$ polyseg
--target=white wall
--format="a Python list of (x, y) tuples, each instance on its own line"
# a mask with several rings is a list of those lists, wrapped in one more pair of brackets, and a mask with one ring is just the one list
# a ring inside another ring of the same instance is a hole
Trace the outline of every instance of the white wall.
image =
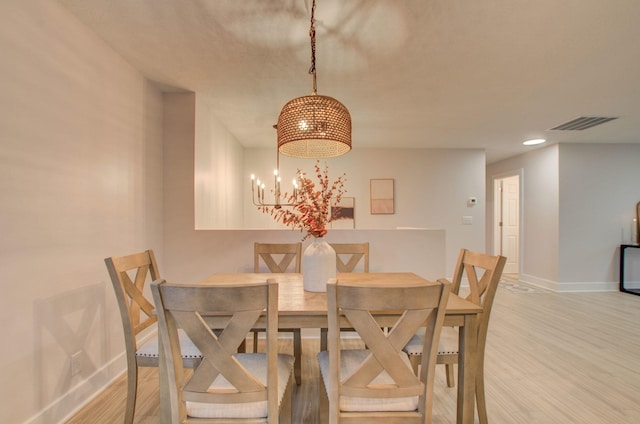
[[(560, 143), (490, 165), (487, 169), (487, 194), (492, 197), (493, 177), (522, 170), (523, 174), (523, 247), (520, 279), (558, 291), (581, 291), (618, 290), (619, 266), (619, 244), (629, 242), (632, 219), (635, 213), (635, 206), (640, 198), (640, 168), (638, 164), (640, 144), (564, 144)], [(640, 282), (640, 254), (631, 248), (627, 258), (627, 280), (632, 287)], [(488, 234), (492, 234), (493, 228), (491, 220), (493, 210), (490, 206), (487, 222)], [(492, 237), (487, 237), (487, 249), (492, 249)], [(491, 207), (493, 198), (487, 201)]]
[[(0, 423), (22, 423), (33, 417), (32, 422), (56, 423), (125, 369), (122, 326), (103, 258), (153, 248), (162, 261), (162, 94), (56, 2), (45, 0), (4, 0), (0, 2), (0, 186), (1, 208), (0, 267), (2, 271), (0, 317), (3, 327), (3, 347), (0, 351)], [(80, 351), (83, 359), (80, 374), (70, 377), (70, 355)]]
[[(172, 281), (197, 282), (213, 272), (252, 272), (253, 262), (253, 241), (298, 242), (304, 234), (286, 229), (274, 230), (194, 230), (194, 197), (194, 145), (189, 143), (196, 131), (193, 120), (196, 104), (194, 94), (165, 94), (164, 145), (165, 164), (164, 169), (165, 186), (164, 233), (165, 260), (161, 270), (164, 277)], [(371, 241), (371, 270), (387, 271), (400, 269), (415, 272), (428, 278), (439, 278), (454, 266), (447, 267), (445, 245), (448, 241), (445, 230), (440, 229), (435, 231), (395, 230), (334, 230), (326, 237), (330, 242), (351, 241)]]
[[(444, 229), (447, 235), (447, 269), (452, 274), (460, 247), (476, 250), (484, 250), (485, 226), (485, 155), (482, 150), (474, 149), (365, 149), (356, 147), (346, 155), (325, 160), (329, 167), (330, 179), (334, 180), (344, 172), (347, 176), (345, 196), (355, 197), (355, 221), (357, 229), (390, 229), (401, 227)], [(258, 211), (250, 202), (249, 174), (254, 173), (261, 176), (272, 184), (275, 161), (275, 149), (245, 149), (245, 228), (286, 228), (268, 215)], [(371, 215), (370, 210), (370, 179), (393, 178), (395, 182), (395, 213), (390, 215)], [(283, 177), (282, 190), (289, 189), (291, 180), (299, 167), (313, 178), (314, 159), (297, 159), (281, 156), (280, 163)], [(462, 216), (472, 216), (473, 225), (462, 225)], [(470, 197), (478, 198), (477, 206), (469, 207), (466, 200)], [(324, 167), (324, 159), (320, 164)]]
[(213, 114), (207, 100), (202, 96), (196, 94), (195, 125), (196, 130), (195, 139), (195, 183), (196, 197), (195, 224), (197, 229), (218, 228), (243, 228), (243, 190), (244, 184), (243, 161), (243, 148), (231, 134), (227, 131)]
[[(560, 176), (559, 180), (560, 200), (560, 263), (558, 281), (562, 290), (618, 290), (619, 245), (630, 241), (631, 222), (635, 215), (636, 204), (640, 199), (640, 144), (560, 144)], [(628, 266), (625, 278), (629, 284), (640, 281), (640, 263), (637, 259), (637, 249), (629, 249), (627, 257)]]
[(530, 153), (514, 157), (487, 166), (487, 240), (486, 251), (493, 252), (493, 182), (496, 177), (522, 172), (521, 189), (520, 194), (522, 198), (521, 247), (520, 279), (532, 283), (552, 289), (557, 289), (559, 262), (559, 195), (558, 180), (559, 170), (558, 145), (533, 150)]

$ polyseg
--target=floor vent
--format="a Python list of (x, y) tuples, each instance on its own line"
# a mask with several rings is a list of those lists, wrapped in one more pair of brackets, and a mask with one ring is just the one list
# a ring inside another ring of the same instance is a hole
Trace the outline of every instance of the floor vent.
[(617, 119), (617, 117), (580, 117), (551, 128), (550, 130), (566, 131), (570, 131), (583, 130)]

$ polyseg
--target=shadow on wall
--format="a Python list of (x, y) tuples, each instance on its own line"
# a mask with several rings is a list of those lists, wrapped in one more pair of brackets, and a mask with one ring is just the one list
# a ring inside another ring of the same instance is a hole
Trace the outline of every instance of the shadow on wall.
[[(90, 392), (95, 393), (107, 379), (107, 375), (99, 376), (98, 364), (105, 364), (108, 350), (107, 323), (105, 315), (105, 282), (72, 290), (47, 299), (36, 299), (34, 306), (34, 347), (35, 352), (34, 377), (35, 381), (37, 409), (43, 411), (44, 422), (58, 422), (70, 413), (68, 406), (82, 403)], [(63, 396), (67, 398), (64, 402), (58, 402)], [(80, 384), (88, 381), (91, 384)]]

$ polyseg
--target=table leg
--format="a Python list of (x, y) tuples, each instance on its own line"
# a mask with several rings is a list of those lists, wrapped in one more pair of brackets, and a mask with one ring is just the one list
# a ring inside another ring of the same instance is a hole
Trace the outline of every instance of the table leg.
[(465, 315), (464, 326), (459, 328), (459, 349), (458, 372), (457, 419), (457, 424), (473, 424), (474, 420), (475, 404), (475, 380), (477, 364), (477, 315), (472, 314), (470, 315)]

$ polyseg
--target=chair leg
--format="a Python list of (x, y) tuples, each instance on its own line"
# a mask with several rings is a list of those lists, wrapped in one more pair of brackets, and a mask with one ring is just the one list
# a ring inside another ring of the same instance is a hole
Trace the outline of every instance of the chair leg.
[(295, 362), (294, 365), (294, 372), (297, 386), (301, 384), (301, 373), (302, 369), (301, 364), (302, 360), (301, 329), (293, 329), (293, 345)]
[(328, 333), (328, 329), (325, 328), (321, 328), (320, 331), (321, 331), (320, 336), (320, 351), (325, 351), (327, 350), (327, 346), (328, 340), (327, 342)]
[(447, 363), (446, 365), (445, 363), (446, 374), (447, 386), (449, 387), (453, 387), (455, 386), (455, 382), (454, 369), (453, 364), (451, 364)]
[(477, 369), (475, 389), (475, 394), (477, 406), (479, 422), (481, 424), (488, 424), (488, 419), (486, 405), (486, 400), (484, 386), (484, 376), (483, 365)]
[(329, 402), (325, 385), (322, 376), (318, 379), (320, 380), (319, 385), (319, 394), (320, 400), (318, 409), (318, 413), (319, 423), (324, 424), (329, 423)]
[(137, 383), (138, 375), (137, 365), (135, 366), (129, 366), (127, 372), (128, 376), (127, 381), (127, 396), (125, 413), (124, 420), (124, 424), (132, 424), (134, 420), (135, 407), (137, 394)]
[(293, 397), (292, 383), (291, 379), (289, 379), (280, 407), (280, 419), (279, 424), (292, 424), (292, 395)]
[(258, 333), (257, 331), (253, 331), (253, 353), (257, 353), (258, 351)]

